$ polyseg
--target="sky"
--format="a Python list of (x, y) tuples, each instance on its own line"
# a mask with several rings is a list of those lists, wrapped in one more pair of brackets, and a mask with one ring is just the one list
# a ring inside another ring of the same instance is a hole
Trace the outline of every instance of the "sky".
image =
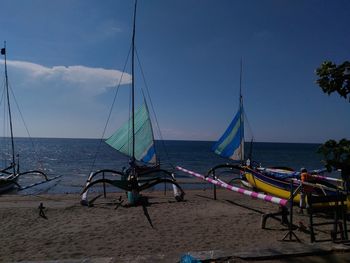
[[(328, 60), (339, 63), (350, 59), (349, 9), (350, 2), (346, 0), (311, 0), (307, 1), (265, 0), (139, 0), (136, 18), (136, 43), (137, 57), (135, 73), (136, 103), (141, 103), (141, 92), (148, 89), (161, 134), (156, 132), (156, 138), (176, 140), (217, 140), (225, 130), (234, 116), (239, 104), (240, 60), (243, 60), (242, 89), (247, 120), (246, 125), (247, 137), (254, 136), (255, 141), (270, 142), (292, 142), (319, 143), (329, 139), (350, 138), (350, 103), (336, 94), (327, 95), (317, 86), (315, 70), (323, 61)], [(16, 110), (16, 102), (12, 102), (15, 136), (28, 136), (20, 116), (20, 111), (32, 137), (86, 138), (98, 138), (110, 136), (129, 116), (130, 100), (131, 65), (129, 53), (132, 33), (133, 1), (119, 0), (26, 0), (0, 0), (1, 7), (0, 24), (0, 41), (6, 41), (9, 83), (20, 109)], [(2, 76), (4, 76), (3, 55), (0, 62)], [(113, 105), (118, 83), (121, 84)], [(111, 106), (112, 111), (107, 124)]]

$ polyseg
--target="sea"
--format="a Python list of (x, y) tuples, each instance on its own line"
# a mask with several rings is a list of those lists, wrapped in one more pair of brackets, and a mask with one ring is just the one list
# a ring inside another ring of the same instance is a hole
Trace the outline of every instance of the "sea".
[[(51, 138), (15, 138), (15, 148), (21, 172), (28, 170), (41, 170), (46, 172), (49, 177), (61, 176), (57, 179), (22, 191), (12, 192), (16, 194), (63, 193), (80, 193), (90, 173), (102, 169), (108, 169), (121, 170), (128, 166), (129, 158), (118, 152), (99, 139), (73, 139)], [(213, 153), (211, 149), (214, 143), (209, 141), (184, 141), (167, 140), (163, 141), (156, 141), (157, 154), (163, 168), (174, 171), (178, 180), (190, 177), (177, 171), (173, 167), (178, 166), (204, 174), (211, 168), (216, 165), (229, 162), (230, 161)], [(246, 155), (251, 154), (251, 159), (265, 167), (278, 166), (288, 167), (298, 170), (302, 167), (310, 170), (323, 168), (322, 156), (316, 152), (320, 144), (290, 143), (278, 143), (256, 142), (254, 144), (246, 143)], [(22, 186), (26, 186), (42, 180), (39, 176), (23, 175), (18, 182)], [(0, 151), (3, 162), (9, 162), (12, 156)], [(200, 184), (186, 184), (183, 188), (199, 188), (204, 186)], [(6, 163), (1, 166), (5, 167)]]

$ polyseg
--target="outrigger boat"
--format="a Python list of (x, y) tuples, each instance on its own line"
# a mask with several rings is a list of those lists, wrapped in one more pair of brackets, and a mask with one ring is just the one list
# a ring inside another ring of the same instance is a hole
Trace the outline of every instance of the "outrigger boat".
[[(297, 172), (290, 168), (286, 167), (262, 168), (260, 164), (252, 160), (252, 141), (251, 143), (249, 157), (245, 160), (244, 117), (242, 89), (242, 63), (241, 61), (240, 80), (239, 109), (228, 127), (224, 133), (214, 145), (212, 149), (214, 152), (222, 157), (233, 160), (229, 163), (220, 164), (212, 168), (208, 171), (207, 176), (211, 177), (219, 182), (230, 184), (234, 181), (237, 180), (245, 186), (270, 195), (285, 199), (289, 199), (291, 194), (291, 180), (293, 183), (293, 190), (302, 184), (300, 176), (301, 172)], [(342, 180), (334, 178), (322, 176), (326, 169), (317, 170), (308, 172), (313, 178), (312, 182), (308, 182), (309, 189), (312, 189), (312, 194), (322, 196), (333, 195), (337, 194), (337, 190), (344, 190)], [(230, 172), (235, 176), (231, 176), (230, 179), (225, 181), (219, 176), (222, 171), (226, 172)], [(299, 203), (300, 199), (300, 192), (294, 196), (294, 202)], [(214, 187), (214, 198), (216, 197)]]
[[(8, 75), (7, 68), (7, 57), (6, 42), (4, 42), (4, 48), (1, 49), (1, 53), (4, 57), (5, 75), (4, 87), (3, 90), (0, 104), (4, 103), (5, 112), (4, 116), (6, 116), (4, 119), (4, 127), (8, 125), (9, 127), (10, 138), (4, 136), (3, 138), (6, 142), (2, 150), (6, 150), (6, 144), (9, 144), (9, 140), (11, 146), (9, 150), (10, 154), (8, 155), (11, 157), (10, 164), (5, 165), (9, 160), (4, 160), (5, 166), (6, 167), (0, 170), (0, 194), (15, 189), (19, 190), (23, 190), (58, 178), (59, 176), (53, 178), (49, 178), (43, 171), (37, 170), (33, 170), (21, 172), (19, 164), (19, 154), (16, 161), (15, 154), (15, 146), (13, 130), (12, 118), (10, 98), (9, 85)], [(44, 181), (38, 182), (31, 185), (23, 187), (19, 184), (18, 180), (20, 176), (27, 175), (39, 175), (44, 178)], [(9, 124), (5, 125), (6, 118)]]
[[(249, 166), (245, 166), (243, 169), (245, 178), (253, 188), (258, 190), (278, 197), (287, 199), (290, 197), (291, 189), (291, 182), (293, 186), (293, 189), (297, 189), (301, 183), (307, 185), (311, 195), (324, 196), (335, 195), (337, 190), (343, 190), (342, 184), (342, 180), (321, 175), (325, 170), (317, 170), (309, 171), (310, 176), (312, 177), (312, 181), (305, 183), (301, 182), (300, 178), (301, 172), (292, 171), (287, 168), (266, 168)], [(300, 203), (300, 193), (297, 193), (293, 199), (295, 203)]]
[[(137, 205), (140, 192), (160, 184), (169, 184), (173, 185), (174, 194), (177, 201), (183, 200), (184, 192), (180, 186), (176, 181), (173, 173), (165, 169), (161, 169), (160, 164), (157, 158), (152, 125), (145, 97), (144, 102), (135, 112), (135, 80), (134, 75), (135, 67), (135, 38), (136, 20), (137, 0), (134, 5), (133, 28), (131, 47), (131, 53), (132, 57), (131, 61), (132, 67), (131, 100), (132, 98), (131, 109), (131, 118), (113, 134), (106, 140), (107, 144), (121, 153), (130, 157), (129, 165), (129, 169), (118, 170), (104, 169), (91, 173), (82, 192), (82, 197), (81, 204), (89, 206), (100, 196), (98, 196), (88, 201), (88, 192), (90, 188), (97, 184), (109, 184), (127, 192), (128, 194), (128, 201), (130, 205)], [(106, 175), (114, 177), (119, 177), (119, 179), (113, 179), (105, 178)], [(103, 177), (96, 180), (95, 177)]]

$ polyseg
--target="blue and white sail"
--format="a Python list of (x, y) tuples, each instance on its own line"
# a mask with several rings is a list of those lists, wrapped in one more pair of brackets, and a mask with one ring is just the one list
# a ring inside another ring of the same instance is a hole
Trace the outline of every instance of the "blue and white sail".
[(132, 136), (132, 117), (122, 126), (109, 138), (105, 141), (109, 145), (120, 152), (129, 156), (132, 156), (133, 137), (135, 138), (135, 159), (145, 163), (156, 164), (156, 154), (154, 141), (154, 137), (152, 127), (148, 109), (145, 102), (142, 106), (135, 111), (134, 126), (135, 124), (135, 135), (136, 136)]
[(215, 144), (212, 149), (215, 153), (225, 158), (228, 158), (233, 160), (237, 160), (241, 161), (244, 160), (244, 116), (243, 107), (240, 106), (238, 111), (230, 124), (224, 133), (219, 140)]
[(243, 108), (242, 85), (242, 71), (243, 65), (241, 59), (240, 68), (240, 79), (239, 108), (235, 116), (228, 127), (224, 133), (221, 137), (212, 148), (214, 152), (222, 157), (227, 158), (234, 160), (244, 162), (244, 112)]

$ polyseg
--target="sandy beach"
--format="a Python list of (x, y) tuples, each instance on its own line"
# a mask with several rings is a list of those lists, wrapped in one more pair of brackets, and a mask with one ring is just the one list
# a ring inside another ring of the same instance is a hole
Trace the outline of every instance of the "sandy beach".
[[(180, 256), (188, 252), (213, 251), (229, 251), (241, 253), (258, 249), (270, 249), (286, 246), (292, 247), (301, 245), (296, 242), (285, 242), (281, 241), (288, 229), (277, 221), (272, 219), (267, 220), (267, 229), (261, 229), (261, 214), (278, 211), (278, 206), (224, 190), (218, 190), (218, 200), (213, 200), (211, 188), (201, 190), (186, 191), (185, 202), (176, 202), (170, 191), (165, 196), (163, 192), (149, 192), (142, 194), (148, 198), (148, 206), (126, 207), (116, 205), (120, 197), (126, 202), (125, 194), (119, 193), (108, 194), (108, 199), (99, 198), (94, 207), (84, 207), (79, 204), (80, 199), (79, 195), (43, 195), (35, 196), (3, 195), (0, 199), (1, 236), (0, 243), (0, 262), (32, 261), (95, 258), (112, 258), (112, 262), (122, 262), (128, 258), (131, 263), (137, 257), (157, 255), (166, 262), (174, 262), (170, 257), (180, 260)], [(303, 244), (310, 244), (309, 235), (301, 231), (294, 231)], [(305, 215), (297, 215), (293, 223), (308, 225), (308, 217)], [(40, 217), (38, 206), (42, 201), (47, 219)], [(235, 262), (241, 262), (237, 258)]]

